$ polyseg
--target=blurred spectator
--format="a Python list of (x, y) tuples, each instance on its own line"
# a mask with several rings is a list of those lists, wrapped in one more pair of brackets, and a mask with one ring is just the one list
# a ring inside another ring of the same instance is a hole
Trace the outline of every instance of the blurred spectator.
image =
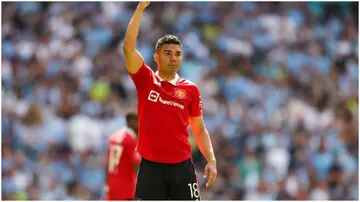
[[(204, 120), (211, 135), (218, 162), (218, 178), (213, 187), (201, 189), (204, 200), (358, 200), (358, 12), (357, 2), (227, 2), (154, 2), (144, 14), (137, 45), (146, 62), (154, 69), (153, 53), (156, 40), (167, 33), (175, 34), (183, 41), (184, 61), (180, 70), (180, 75), (194, 81), (199, 87), (202, 94)], [(137, 3), (131, 2), (83, 2), (79, 3), (61, 2), (3, 2), (2, 35), (2, 111), (2, 199), (14, 200), (97, 200), (103, 197), (104, 160), (108, 135), (125, 125), (124, 115), (128, 108), (137, 107), (137, 98), (134, 86), (126, 71), (121, 45), (127, 24)], [(195, 164), (199, 176), (203, 175), (204, 161), (189, 130)], [(200, 185), (204, 186), (205, 180), (200, 178)]]

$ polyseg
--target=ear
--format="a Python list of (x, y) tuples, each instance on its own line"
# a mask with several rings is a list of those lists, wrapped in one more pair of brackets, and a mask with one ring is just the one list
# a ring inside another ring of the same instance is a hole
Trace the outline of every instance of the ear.
[(159, 55), (156, 53), (154, 53), (154, 57), (153, 55), (154, 59), (154, 60), (157, 64), (159, 60)]

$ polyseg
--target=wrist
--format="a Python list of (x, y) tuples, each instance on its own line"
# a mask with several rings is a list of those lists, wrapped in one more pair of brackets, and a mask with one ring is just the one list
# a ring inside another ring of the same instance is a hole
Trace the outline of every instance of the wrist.
[(136, 9), (136, 11), (138, 11), (143, 12), (145, 8), (142, 8), (138, 6)]
[(207, 155), (205, 157), (208, 163), (212, 163), (216, 164), (216, 159), (214, 153), (214, 151), (210, 150), (212, 151), (209, 151)]
[(216, 164), (216, 159), (215, 158), (211, 158), (206, 161), (209, 163), (217, 165)]

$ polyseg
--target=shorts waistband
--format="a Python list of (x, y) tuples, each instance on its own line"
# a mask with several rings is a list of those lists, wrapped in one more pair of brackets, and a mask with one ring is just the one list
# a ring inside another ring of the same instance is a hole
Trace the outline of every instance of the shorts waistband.
[(192, 158), (189, 158), (185, 160), (178, 163), (165, 163), (157, 162), (146, 159), (142, 157), (142, 161), (148, 163), (152, 164), (165, 165), (178, 165), (183, 164), (192, 160)]

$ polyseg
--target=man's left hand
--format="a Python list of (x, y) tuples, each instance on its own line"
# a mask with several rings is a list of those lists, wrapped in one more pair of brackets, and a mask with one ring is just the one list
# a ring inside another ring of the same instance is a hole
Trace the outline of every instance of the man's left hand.
[(205, 171), (204, 178), (208, 178), (208, 180), (206, 184), (206, 187), (210, 187), (215, 181), (217, 176), (216, 161), (214, 162), (208, 162), (205, 168)]

